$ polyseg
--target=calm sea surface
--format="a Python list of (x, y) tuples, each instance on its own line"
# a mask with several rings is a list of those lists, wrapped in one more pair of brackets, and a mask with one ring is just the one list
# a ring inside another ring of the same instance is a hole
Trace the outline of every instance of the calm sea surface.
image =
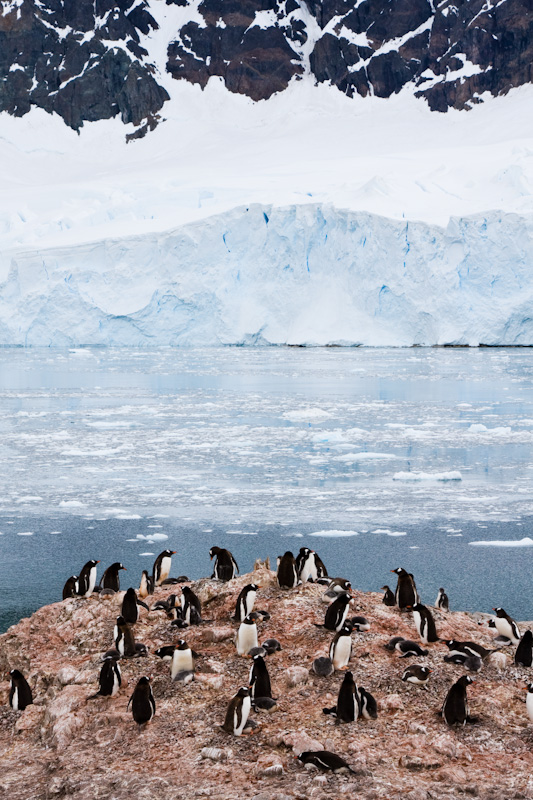
[(533, 553), (533, 349), (308, 349), (292, 348), (120, 349), (14, 349), (0, 349), (0, 631), (48, 601), (60, 599), (64, 581), (90, 558), (100, 559), (103, 567), (118, 559), (126, 565), (122, 586), (138, 586), (141, 572), (165, 546), (178, 551), (171, 574), (197, 578), (210, 574), (209, 548), (216, 544), (232, 550), (243, 572), (252, 568), (255, 557), (272, 557), (308, 544), (318, 551), (332, 575), (348, 576), (359, 589), (376, 590), (394, 578), (388, 570), (401, 565), (414, 573), (424, 602), (433, 603), (440, 585), (446, 587), (453, 609), (489, 611), (498, 604), (518, 619), (533, 619), (531, 572)]

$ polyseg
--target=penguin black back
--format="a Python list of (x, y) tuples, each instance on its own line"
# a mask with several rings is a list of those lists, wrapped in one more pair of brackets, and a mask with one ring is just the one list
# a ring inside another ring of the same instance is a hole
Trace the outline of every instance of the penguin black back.
[(277, 571), (277, 578), (280, 588), (290, 589), (296, 587), (298, 580), (296, 562), (292, 552), (287, 550), (284, 555), (280, 559)]
[(344, 676), (338, 695), (336, 711), (336, 715), (339, 722), (352, 722), (358, 719), (359, 713), (359, 698), (356, 685), (351, 671), (347, 671)]
[(386, 585), (380, 588), (384, 591), (384, 595), (382, 599), (382, 603), (390, 607), (395, 606), (396, 604), (395, 596), (388, 585)]
[(351, 599), (350, 595), (346, 594), (341, 594), (338, 598), (331, 603), (326, 612), (324, 626), (327, 629), (333, 631), (339, 631), (342, 627), (345, 621)]
[(78, 576), (75, 575), (68, 578), (63, 588), (62, 599), (64, 600), (78, 595)]
[(215, 562), (212, 577), (225, 582), (232, 580), (239, 572), (239, 568), (233, 556), (229, 550), (215, 546), (210, 549), (210, 559), (215, 558)]
[(116, 592), (120, 591), (120, 586), (119, 571), (127, 569), (119, 562), (115, 562), (105, 570), (99, 582), (100, 589), (110, 589)]
[(466, 689), (468, 685), (474, 681), (469, 676), (463, 675), (457, 682), (452, 685), (445, 699), (442, 710), (442, 716), (448, 725), (459, 724), (464, 724), (469, 720)]
[(23, 674), (19, 670), (15, 669), (10, 672), (11, 683), (9, 695), (9, 704), (13, 710), (19, 711), (23, 711), (28, 705), (33, 704), (33, 698), (31, 689)]
[(140, 726), (150, 721), (154, 715), (156, 710), (156, 705), (150, 685), (150, 679), (145, 676), (140, 678), (128, 703), (128, 709), (131, 702), (133, 719)]
[[(126, 590), (126, 592), (123, 599), (121, 609), (121, 616), (124, 618), (125, 622), (131, 625), (135, 624), (138, 620), (139, 614), (138, 605), (139, 603), (135, 589), (131, 587)], [(146, 607), (144, 603), (141, 604)]]
[(516, 650), (514, 658), (514, 663), (519, 666), (530, 667), (532, 666), (533, 658), (533, 653), (532, 649), (533, 643), (533, 633), (528, 628), (522, 636)]
[(251, 695), (254, 700), (261, 697), (272, 698), (271, 683), (267, 667), (264, 658), (260, 655), (253, 656), (253, 662), (250, 673), (249, 684), (251, 688)]
[(396, 574), (398, 578), (398, 582), (395, 595), (396, 605), (402, 610), (417, 603), (417, 593), (415, 583), (412, 575), (403, 568), (400, 567), (390, 571)]

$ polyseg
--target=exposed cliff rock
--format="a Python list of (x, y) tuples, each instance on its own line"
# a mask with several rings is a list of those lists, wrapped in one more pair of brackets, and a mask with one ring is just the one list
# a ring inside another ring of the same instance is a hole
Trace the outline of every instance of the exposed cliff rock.
[[(326, 654), (333, 634), (312, 624), (324, 620), (323, 588), (309, 584), (294, 591), (280, 591), (273, 573), (260, 566), (252, 578), (261, 586), (256, 605), (271, 612), (270, 620), (260, 623), (260, 641), (273, 636), (281, 641), (283, 650), (266, 658), (279, 710), (252, 716), (258, 727), (252, 736), (232, 737), (220, 729), (228, 702), (241, 684), (247, 683), (250, 661), (236, 655), (230, 619), (239, 589), (251, 579), (249, 574), (222, 585), (205, 579), (194, 584), (209, 622), (185, 631), (186, 641), (200, 653), (195, 681), (185, 686), (171, 682), (168, 664), (152, 655), (157, 647), (175, 641), (180, 634), (160, 612), (143, 612), (134, 636), (149, 647), (149, 657), (121, 661), (124, 686), (115, 698), (88, 699), (96, 690), (101, 656), (112, 644), (112, 631), (122, 597), (73, 599), (42, 608), (0, 637), (0, 664), (4, 681), (0, 686), (0, 716), (1, 792), (11, 800), (60, 797), (133, 799), (163, 797), (168, 800), (206, 796), (262, 799), (355, 797), (421, 800), (432, 798), (532, 798), (533, 737), (527, 722), (522, 687), (529, 671), (514, 667), (508, 655), (501, 664), (487, 662), (468, 691), (472, 712), (480, 722), (458, 729), (449, 728), (437, 714), (449, 686), (462, 674), (462, 667), (442, 662), (446, 647), (435, 643), (424, 661), (434, 670), (427, 691), (401, 682), (402, 671), (414, 659), (402, 659), (382, 647), (394, 634), (416, 639), (410, 615), (383, 606), (380, 595), (355, 592), (353, 614), (363, 614), (373, 622), (369, 632), (355, 635), (351, 666), (357, 683), (373, 693), (379, 703), (378, 719), (339, 725), (321, 709), (335, 704), (343, 673), (324, 679), (308, 673), (313, 658)], [(139, 676), (150, 674), (158, 711), (146, 730), (139, 732), (126, 705)], [(435, 612), (439, 634), (491, 645), (488, 630), (467, 614)], [(346, 759), (356, 773), (349, 776), (324, 775), (302, 767), (294, 756), (306, 748), (332, 750)], [(36, 702), (22, 713), (9, 710), (7, 671), (17, 667), (27, 674)], [(169, 594), (172, 588), (156, 590), (158, 599)]]

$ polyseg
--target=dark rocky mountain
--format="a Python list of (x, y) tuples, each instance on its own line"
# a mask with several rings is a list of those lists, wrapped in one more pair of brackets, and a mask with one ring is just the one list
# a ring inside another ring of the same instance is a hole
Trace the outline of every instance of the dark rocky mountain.
[[(220, 76), (229, 90), (261, 101), (286, 88), (291, 80), (308, 76), (317, 83), (330, 82), (346, 95), (389, 97), (407, 85), (435, 111), (470, 108), (485, 91), (495, 96), (533, 80), (533, 0), (407, 0), (165, 0), (91, 0), (1, 0), (0, 7), (0, 110), (21, 116), (34, 105), (58, 114), (75, 130), (85, 122), (120, 115), (124, 122), (133, 122), (141, 134), (154, 125), (168, 96), (160, 72), (166, 70), (172, 77), (205, 86), (211, 76)], [(179, 30), (169, 23), (166, 64), (156, 64), (150, 48), (154, 32), (166, 36), (165, 17), (180, 20)]]

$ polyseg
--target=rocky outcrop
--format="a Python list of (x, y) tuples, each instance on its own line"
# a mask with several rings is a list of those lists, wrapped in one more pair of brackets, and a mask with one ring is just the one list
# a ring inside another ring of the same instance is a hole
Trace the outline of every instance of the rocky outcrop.
[[(148, 657), (122, 660), (123, 686), (115, 698), (87, 699), (96, 691), (101, 655), (112, 643), (112, 631), (122, 597), (70, 599), (41, 609), (0, 636), (0, 667), (4, 677), (0, 687), (0, 793), (13, 800), (31, 797), (133, 800), (156, 797), (172, 800), (197, 797), (311, 800), (315, 798), (359, 797), (363, 800), (422, 800), (464, 797), (495, 798), (533, 798), (531, 775), (533, 756), (522, 687), (530, 671), (515, 667), (508, 654), (501, 663), (486, 662), (468, 691), (472, 713), (479, 723), (450, 729), (437, 714), (449, 687), (463, 672), (462, 667), (442, 662), (446, 646), (434, 643), (425, 661), (433, 670), (427, 691), (400, 681), (408, 660), (382, 647), (394, 635), (417, 638), (410, 615), (383, 605), (379, 594), (354, 592), (353, 614), (363, 614), (372, 622), (368, 633), (355, 634), (351, 666), (356, 681), (377, 697), (378, 719), (339, 725), (321, 709), (335, 704), (343, 673), (322, 679), (308, 671), (315, 656), (326, 654), (333, 634), (313, 624), (324, 620), (323, 588), (309, 584), (291, 592), (278, 589), (274, 573), (259, 565), (252, 578), (261, 586), (256, 605), (270, 612), (270, 619), (260, 623), (260, 641), (275, 636), (284, 649), (266, 658), (278, 709), (270, 713), (251, 714), (257, 726), (251, 736), (234, 737), (221, 730), (227, 705), (239, 686), (247, 683), (250, 661), (237, 655), (232, 637), (235, 626), (229, 621), (239, 591), (253, 576), (246, 574), (224, 585), (205, 579), (192, 585), (202, 600), (206, 624), (177, 632), (160, 612), (145, 612), (135, 627), (135, 638), (149, 646)], [(187, 685), (171, 682), (168, 663), (152, 655), (157, 647), (175, 641), (181, 633), (200, 655), (195, 680)], [(489, 630), (468, 614), (435, 612), (439, 635), (491, 645)], [(139, 732), (126, 703), (141, 675), (150, 675), (158, 711), (144, 731)], [(325, 774), (301, 766), (294, 756), (306, 749), (331, 749), (348, 761), (355, 773), (348, 776)], [(9, 710), (7, 670), (21, 668), (31, 685), (36, 703), (20, 713)], [(170, 593), (171, 589), (157, 589), (158, 600)]]
[[(180, 16), (167, 19), (160, 9), (161, 0), (79, 0), (75, 3), (62, 3), (57, 0), (5, 0), (0, 10), (0, 109), (21, 116), (34, 106), (59, 114), (72, 128), (79, 129), (85, 122), (120, 115), (123, 122), (138, 126), (137, 136), (154, 127), (168, 94), (161, 84), (162, 73), (168, 71), (172, 77), (204, 86), (213, 75), (221, 78), (229, 90), (259, 101), (286, 89), (290, 81), (308, 75), (318, 83), (328, 82), (347, 95), (390, 97), (408, 85), (435, 110), (464, 109), (482, 101), (482, 94), (501, 95), (513, 88), (532, 81), (533, 43), (533, 18), (528, 0), (502, 0), (498, 4), (479, 0), (445, 0), (437, 5), (430, 0), (205, 0), (166, 0), (166, 6), (179, 6)], [(163, 19), (161, 35), (168, 44), (166, 62), (157, 65), (153, 34), (159, 27), (155, 17)]]

